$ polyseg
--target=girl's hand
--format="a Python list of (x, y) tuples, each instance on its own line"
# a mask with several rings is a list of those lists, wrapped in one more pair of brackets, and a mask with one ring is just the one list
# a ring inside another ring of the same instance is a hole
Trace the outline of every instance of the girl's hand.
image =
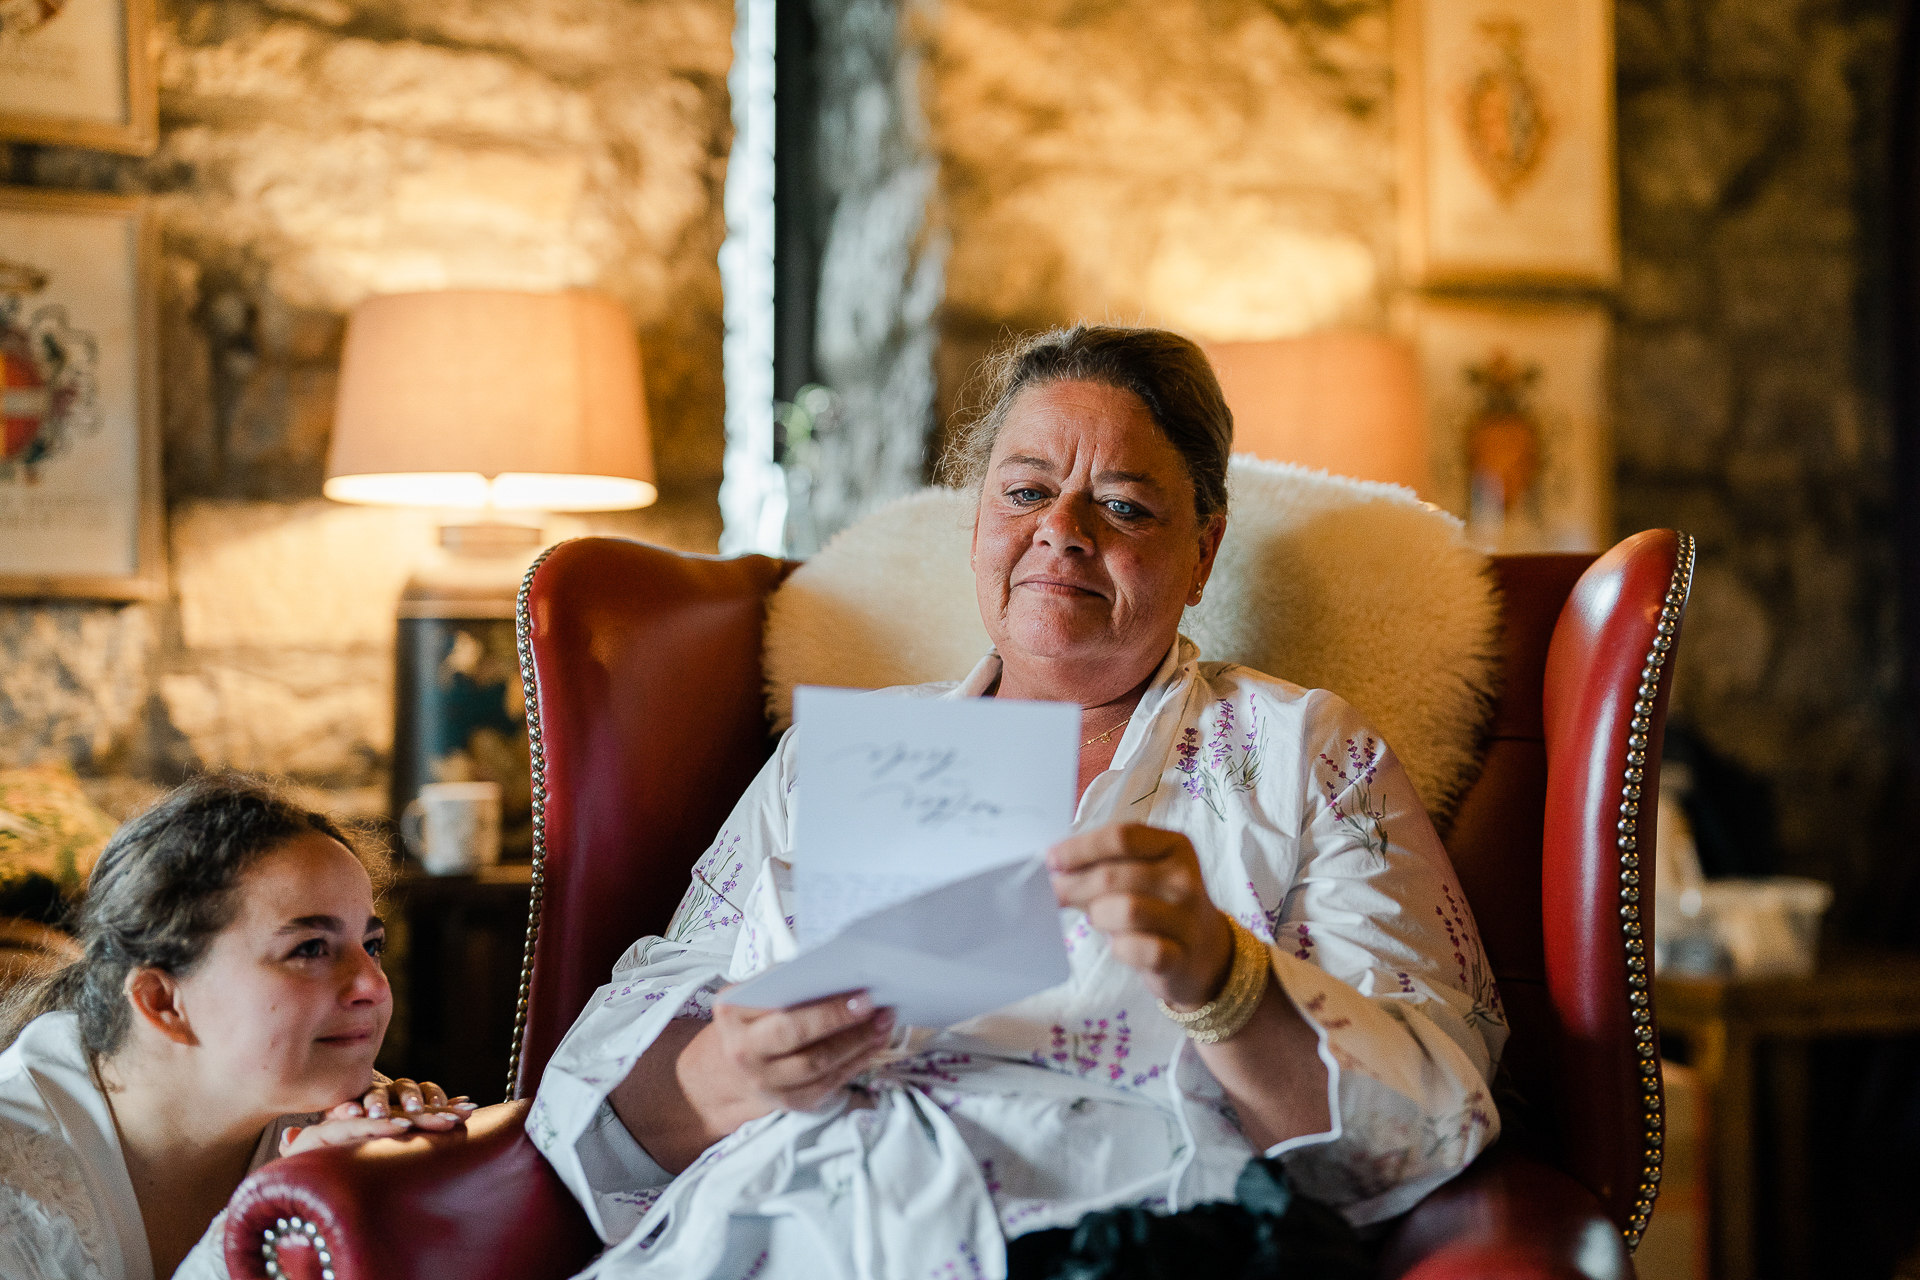
[(1139, 973), (1157, 997), (1177, 1007), (1196, 1008), (1215, 998), (1224, 984), (1233, 959), (1233, 935), (1227, 919), (1208, 897), (1197, 855), (1188, 839), (1178, 833), (1141, 825), (1115, 823), (1068, 838), (1048, 850), (1047, 861), (1059, 905), (1084, 910), (1091, 926), (1107, 936), (1115, 957)]
[(362, 1114), (374, 1118), (397, 1116), (410, 1120), (416, 1128), (426, 1131), (442, 1131), (459, 1126), (476, 1107), (466, 1096), (449, 1099), (437, 1084), (400, 1078), (384, 1086), (376, 1084), (356, 1103), (342, 1104), (362, 1109), (349, 1114)]
[(475, 1106), (465, 1097), (449, 1100), (437, 1085), (401, 1079), (384, 1086), (377, 1084), (360, 1099), (343, 1102), (326, 1113), (320, 1124), (286, 1129), (279, 1140), (279, 1153), (282, 1157), (321, 1147), (353, 1145), (378, 1138), (398, 1137), (414, 1131), (441, 1132), (463, 1125)]

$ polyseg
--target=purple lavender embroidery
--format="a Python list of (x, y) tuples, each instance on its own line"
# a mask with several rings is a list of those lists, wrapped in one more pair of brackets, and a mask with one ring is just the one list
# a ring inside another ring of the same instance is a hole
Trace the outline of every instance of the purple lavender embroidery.
[(1259, 718), (1257, 704), (1249, 704), (1249, 721), (1237, 749), (1235, 745), (1235, 713), (1230, 699), (1222, 699), (1216, 702), (1211, 733), (1203, 756), (1197, 727), (1184, 729), (1181, 742), (1176, 745), (1176, 770), (1185, 775), (1180, 786), (1192, 797), (1203, 802), (1216, 817), (1225, 820), (1224, 797), (1233, 792), (1252, 791), (1258, 780), (1262, 763), (1264, 726)]
[(1384, 799), (1376, 803), (1371, 790), (1384, 745), (1369, 736), (1361, 743), (1350, 737), (1345, 741), (1345, 762), (1340, 761), (1323, 752), (1317, 758), (1327, 773), (1321, 780), (1330, 810), (1338, 821), (1361, 840), (1363, 847), (1375, 855), (1385, 857), (1389, 843), (1383, 824), (1386, 811)]

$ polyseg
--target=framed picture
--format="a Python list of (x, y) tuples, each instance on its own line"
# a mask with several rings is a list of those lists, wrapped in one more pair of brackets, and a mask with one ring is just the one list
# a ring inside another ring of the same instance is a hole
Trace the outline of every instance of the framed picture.
[(0, 137), (141, 154), (151, 153), (158, 141), (155, 75), (148, 40), (153, 21), (153, 0), (0, 0)]
[(1611, 287), (1619, 276), (1614, 109), (1613, 0), (1397, 0), (1394, 14), (1402, 248), (1407, 278), (1417, 285), (1539, 283)]
[(142, 599), (166, 594), (157, 422), (155, 230), (142, 201), (127, 198), (0, 187), (0, 595)]
[(1467, 520), (1470, 539), (1488, 551), (1596, 551), (1612, 544), (1613, 465), (1608, 407), (1608, 365), (1612, 317), (1602, 305), (1467, 303), (1426, 299), (1412, 304), (1410, 322), (1418, 352), (1429, 431), (1433, 501)]

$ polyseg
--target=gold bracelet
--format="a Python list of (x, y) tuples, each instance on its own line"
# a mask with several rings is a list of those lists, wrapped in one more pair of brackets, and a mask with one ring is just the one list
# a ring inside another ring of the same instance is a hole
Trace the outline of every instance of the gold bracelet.
[(1178, 1010), (1164, 1001), (1159, 1002), (1160, 1010), (1193, 1040), (1203, 1044), (1219, 1043), (1238, 1033), (1249, 1021), (1264, 995), (1271, 970), (1271, 959), (1265, 943), (1229, 917), (1234, 943), (1234, 954), (1228, 977), (1220, 993), (1210, 1002), (1190, 1011)]

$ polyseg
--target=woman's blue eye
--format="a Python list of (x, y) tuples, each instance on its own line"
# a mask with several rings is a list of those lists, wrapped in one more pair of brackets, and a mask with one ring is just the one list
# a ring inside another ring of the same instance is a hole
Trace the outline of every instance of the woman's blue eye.
[(363, 944), (366, 951), (369, 955), (377, 959), (382, 956), (386, 947), (386, 940), (385, 935), (367, 939)]
[(1030, 503), (1042, 500), (1045, 496), (1042, 491), (1032, 488), (1023, 487), (1010, 491), (1007, 496), (1016, 503)]
[(304, 959), (323, 958), (327, 953), (327, 944), (326, 939), (317, 937), (298, 944), (290, 953), (290, 958)]

